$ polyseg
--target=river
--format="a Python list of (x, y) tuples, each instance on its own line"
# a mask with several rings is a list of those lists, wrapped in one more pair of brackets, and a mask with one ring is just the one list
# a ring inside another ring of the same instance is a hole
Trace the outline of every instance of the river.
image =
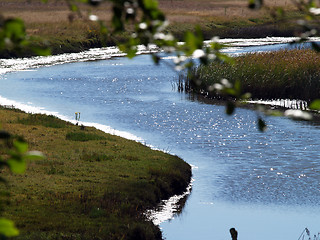
[[(0, 103), (10, 105), (14, 105), (28, 111), (52, 113), (66, 120), (74, 121), (74, 112), (81, 112), (81, 122), (135, 140), (179, 156), (193, 166), (193, 182), (192, 191), (181, 213), (175, 215), (173, 219), (165, 221), (160, 224), (164, 237), (168, 240), (181, 240), (204, 239), (224, 240), (230, 239), (229, 228), (234, 227), (239, 231), (239, 240), (298, 239), (302, 231), (307, 227), (312, 235), (320, 233), (320, 143), (316, 140), (320, 133), (320, 127), (314, 123), (298, 122), (282, 117), (265, 117), (269, 129), (264, 133), (259, 132), (256, 126), (256, 113), (250, 110), (238, 108), (233, 116), (226, 116), (223, 105), (205, 104), (185, 94), (179, 93), (174, 89), (177, 73), (167, 64), (154, 65), (149, 55), (141, 55), (132, 60), (122, 57), (116, 57), (105, 60), (91, 61), (78, 61), (50, 66), (39, 67), (21, 71), (3, 73), (0, 77)], [(170, 57), (164, 56), (163, 61), (170, 63)], [(246, 48), (241, 51), (254, 51)]]

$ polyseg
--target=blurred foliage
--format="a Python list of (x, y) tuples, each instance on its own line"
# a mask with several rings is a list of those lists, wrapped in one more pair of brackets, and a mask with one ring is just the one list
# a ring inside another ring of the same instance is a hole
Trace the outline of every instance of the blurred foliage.
[[(26, 160), (38, 159), (42, 159), (43, 157), (42, 153), (35, 151), (28, 151), (28, 145), (22, 137), (13, 136), (8, 132), (0, 129), (0, 169), (7, 168), (13, 173), (20, 174), (24, 172), (26, 168)], [(12, 49), (20, 51), (28, 47), (30, 43), (27, 38), (24, 23), (22, 20), (13, 18), (7, 19), (0, 18), (0, 50), (6, 50), (4, 49), (12, 50)], [(0, 217), (0, 237), (2, 238), (18, 236), (19, 232), (12, 221), (8, 219)], [(47, 49), (33, 48), (34, 52), (41, 55), (48, 55), (49, 53)], [(6, 186), (7, 184), (5, 179), (1, 177), (0, 182)], [(1, 193), (2, 196), (8, 196), (7, 190)], [(3, 205), (6, 201), (1, 201), (0, 204)]]
[[(134, 30), (129, 40), (124, 44), (119, 45), (119, 48), (126, 53), (129, 58), (133, 58), (137, 53), (139, 45), (143, 45), (148, 48), (150, 45), (154, 45), (167, 52), (176, 54), (175, 67), (178, 70), (186, 69), (190, 71), (194, 65), (199, 63), (206, 65), (213, 61), (228, 63), (232, 64), (233, 60), (225, 54), (222, 54), (220, 50), (225, 46), (215, 41), (218, 38), (213, 38), (211, 43), (205, 43), (201, 29), (197, 28), (193, 31), (188, 31), (184, 33), (183, 43), (179, 42), (173, 36), (167, 29), (168, 23), (165, 16), (158, 7), (158, 2), (155, 0), (98, 0), (82, 0), (78, 2), (86, 2), (93, 6), (99, 6), (103, 1), (110, 1), (113, 5), (112, 27), (111, 32), (116, 33), (122, 31), (132, 25)], [(318, 36), (317, 31), (312, 27), (319, 21), (317, 17), (320, 13), (320, 8), (317, 8), (317, 2), (314, 0), (307, 1), (293, 1), (299, 11), (303, 13), (304, 19), (297, 22), (297, 26), (302, 27), (303, 32), (297, 40), (292, 43), (301, 43), (306, 41), (311, 37)], [(224, 96), (228, 96), (226, 103), (226, 114), (233, 114), (238, 101), (243, 101), (250, 98), (250, 94), (241, 92), (241, 82), (237, 81), (232, 85), (224, 78), (221, 83), (214, 86), (215, 90)], [(275, 19), (280, 19), (285, 18), (285, 10), (281, 7), (269, 8), (271, 16)], [(257, 10), (268, 7), (264, 5), (263, 0), (248, 0), (248, 6), (250, 9)], [(267, 125), (259, 114), (257, 121), (259, 131), (264, 131)], [(306, 120), (305, 114), (301, 114), (295, 113), (293, 119)], [(316, 101), (311, 103), (310, 108), (314, 110), (319, 110), (320, 108)], [(153, 53), (153, 59), (156, 64), (159, 64), (160, 58), (157, 53)], [(104, 23), (100, 22), (101, 30), (106, 33), (110, 32)], [(320, 51), (320, 47), (318, 43), (312, 42), (313, 50)], [(198, 80), (196, 75), (193, 75), (195, 84)], [(272, 115), (279, 115), (278, 111), (277, 114), (268, 113)], [(287, 117), (293, 117), (290, 113)], [(71, 10), (78, 9), (72, 7)], [(94, 20), (99, 20), (95, 17)]]
[[(39, 152), (35, 151), (28, 151), (28, 145), (22, 137), (17, 136), (13, 136), (8, 132), (0, 129), (0, 169), (8, 168), (12, 173), (20, 174), (24, 172), (26, 168), (26, 160), (35, 160), (42, 159), (43, 155)], [(15, 226), (13, 222), (5, 218), (0, 218), (0, 237), (10, 237), (17, 236), (19, 233), (18, 229)], [(7, 182), (4, 178), (0, 178), (0, 182), (6, 186), (7, 186)], [(3, 196), (8, 196), (7, 191), (2, 191), (1, 194)], [(5, 204), (7, 201), (2, 200), (0, 203), (1, 205)], [(2, 205), (0, 208), (3, 209)]]
[[(158, 2), (155, 0), (65, 0), (70, 10), (79, 14), (81, 14), (79, 5), (84, 3), (96, 7), (105, 1), (112, 3), (113, 15), (111, 19), (112, 29), (108, 29), (103, 21), (99, 20), (97, 16), (89, 15), (90, 20), (99, 22), (100, 31), (107, 36), (111, 33), (115, 34), (123, 31), (129, 27), (134, 30), (126, 43), (118, 46), (130, 58), (134, 57), (138, 50), (139, 45), (143, 45), (148, 48), (153, 44), (167, 52), (177, 54), (177, 60), (175, 64), (176, 69), (191, 69), (195, 61), (203, 64), (207, 64), (212, 61), (219, 61), (232, 63), (232, 61), (228, 56), (221, 53), (220, 51), (224, 46), (215, 41), (208, 44), (204, 42), (203, 34), (199, 28), (192, 32), (189, 31), (184, 34), (184, 43), (179, 43), (167, 29), (168, 23), (165, 16), (158, 7)], [(25, 171), (26, 159), (34, 158), (36, 159), (43, 157), (38, 152), (28, 153), (28, 145), (22, 138), (16, 137), (5, 131), (0, 132), (1, 147), (0, 164), (1, 168), (6, 167), (14, 173), (21, 173)], [(22, 20), (12, 18), (8, 19), (0, 18), (0, 50), (7, 50), (5, 49), (20, 51), (26, 48), (31, 47), (33, 51), (39, 55), (47, 55), (51, 53), (47, 48), (34, 48), (30, 46), (30, 39), (27, 37), (24, 24)], [(315, 0), (307, 1), (295, 1), (297, 8), (304, 14), (305, 18), (296, 24), (301, 26), (304, 30), (300, 37), (296, 42), (302, 42), (307, 41), (309, 37), (318, 36), (318, 33), (312, 26), (319, 21), (318, 16), (320, 11)], [(227, 114), (232, 114), (235, 109), (237, 101), (247, 99), (250, 95), (241, 93), (241, 83), (238, 81), (232, 85), (226, 80), (222, 80), (220, 84), (216, 84), (215, 87), (220, 93), (229, 97), (226, 106), (226, 110)], [(6, 219), (0, 217), (0, 234), (7, 237), (18, 235), (18, 231), (14, 226), (12, 222)], [(252, 9), (260, 9), (263, 5), (263, 0), (249, 0), (248, 7)], [(266, 125), (262, 118), (258, 115), (258, 129), (262, 131), (266, 129)], [(310, 109), (316, 110), (320, 110), (320, 100), (315, 100), (310, 105)], [(277, 8), (273, 13), (275, 17), (279, 18), (285, 14), (282, 8)], [(160, 59), (156, 53), (152, 53), (155, 63), (159, 63)], [(315, 50), (320, 51), (319, 43), (313, 42), (312, 45)], [(44, 3), (48, 0), (42, 0)], [(0, 180), (5, 183), (4, 179)]]
[(51, 53), (49, 48), (45, 46), (43, 47), (36, 47), (31, 45), (32, 40), (27, 37), (24, 23), (21, 19), (15, 18), (11, 18), (5, 19), (0, 16), (0, 51), (7, 50), (17, 52), (21, 52), (29, 49), (33, 52), (38, 55), (50, 55)]

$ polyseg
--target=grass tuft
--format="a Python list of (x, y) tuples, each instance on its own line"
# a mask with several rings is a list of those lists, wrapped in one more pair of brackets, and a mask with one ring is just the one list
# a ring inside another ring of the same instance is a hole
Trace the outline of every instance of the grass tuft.
[(107, 139), (103, 136), (96, 134), (81, 132), (70, 132), (66, 134), (66, 138), (67, 140), (76, 141), (81, 141), (83, 142), (93, 140), (103, 140)]
[(51, 115), (35, 114), (31, 114), (24, 118), (18, 118), (17, 123), (23, 124), (26, 125), (41, 125), (45, 127), (56, 128), (63, 128), (70, 124), (66, 122), (61, 120), (56, 117)]

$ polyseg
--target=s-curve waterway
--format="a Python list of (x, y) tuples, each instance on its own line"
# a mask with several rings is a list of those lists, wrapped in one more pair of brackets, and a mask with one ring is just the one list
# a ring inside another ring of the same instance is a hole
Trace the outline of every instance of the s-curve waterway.
[[(157, 148), (179, 156), (193, 166), (193, 185), (192, 190), (181, 213), (175, 215), (173, 219), (160, 223), (164, 238), (168, 240), (224, 240), (231, 239), (229, 229), (234, 226), (239, 233), (238, 240), (298, 239), (302, 231), (307, 227), (312, 235), (320, 233), (320, 141), (316, 140), (320, 133), (320, 126), (314, 123), (298, 122), (282, 117), (267, 117), (268, 130), (264, 133), (258, 131), (256, 125), (256, 113), (250, 110), (238, 108), (233, 116), (227, 116), (223, 105), (205, 104), (177, 91), (174, 87), (178, 74), (167, 64), (154, 65), (149, 55), (141, 55), (131, 60), (121, 56), (104, 60), (74, 62), (42, 67), (35, 66), (27, 71), (15, 71), (0, 75), (0, 104), (15, 105), (25, 110), (51, 113), (72, 121), (76, 111), (81, 113), (80, 121), (100, 127), (111, 126), (115, 133), (144, 142)], [(170, 57), (164, 57), (163, 61), (170, 63)]]

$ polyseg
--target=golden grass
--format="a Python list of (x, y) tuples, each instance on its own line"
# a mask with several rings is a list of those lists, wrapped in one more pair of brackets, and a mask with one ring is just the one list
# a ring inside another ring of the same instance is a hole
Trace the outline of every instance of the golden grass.
[[(223, 38), (243, 37), (250, 38), (270, 36), (293, 36), (295, 33), (295, 24), (292, 20), (299, 17), (294, 11), (294, 5), (288, 0), (265, 0), (266, 7), (258, 11), (249, 10), (247, 0), (217, 0), (213, 1), (205, 0), (159, 0), (159, 7), (165, 14), (170, 23), (169, 29), (177, 39), (183, 41), (184, 32), (188, 30), (194, 30), (197, 24), (203, 30), (205, 39), (209, 39), (215, 36), (219, 36)], [(42, 38), (51, 46), (53, 54), (68, 52), (80, 51), (92, 47), (98, 47), (110, 45), (115, 45), (127, 39), (130, 34), (130, 27), (121, 35), (117, 35), (111, 34), (107, 37), (100, 34), (98, 25), (87, 20), (88, 13), (96, 15), (109, 26), (112, 15), (111, 3), (106, 3), (102, 4), (98, 7), (91, 7), (80, 3), (81, 14), (74, 12), (70, 12), (65, 0), (49, 0), (46, 5), (39, 0), (3, 0), (0, 4), (0, 12), (6, 17), (19, 17), (25, 21), (28, 35), (37, 37), (34, 45), (44, 45), (38, 37)], [(270, 12), (275, 6), (282, 6), (288, 11), (287, 20), (283, 23), (277, 25), (275, 19), (272, 18)], [(4, 53), (2, 57), (19, 56), (17, 53)], [(91, 35), (93, 29), (97, 34)], [(25, 53), (26, 56), (31, 53)]]
[[(213, 63), (207, 67), (201, 65), (194, 70), (193, 75), (197, 76), (196, 80), (202, 83), (198, 86), (192, 82), (188, 83), (197, 90), (202, 91), (208, 91), (213, 84), (218, 83), (224, 78), (228, 79), (231, 82), (240, 81), (243, 92), (250, 92), (255, 99), (296, 99), (310, 101), (319, 98), (320, 84), (320, 66), (319, 68), (320, 55), (312, 49), (296, 49), (294, 50), (284, 50), (272, 52), (254, 53), (234, 58), (235, 62), (233, 65), (227, 64)], [(214, 92), (212, 96), (216, 96)]]
[[(224, 17), (226, 21), (233, 21), (230, 18), (234, 17), (246, 19), (254, 17), (261, 17), (261, 15), (267, 15), (270, 13), (265, 9), (259, 11), (255, 11), (248, 9), (248, 1), (244, 0), (234, 1), (235, 0), (219, 1), (220, 0), (213, 1), (203, 0), (195, 1), (190, 0), (178, 1), (162, 0), (164, 1), (159, 1), (160, 7), (167, 15), (168, 19), (174, 22), (185, 22), (185, 21), (193, 23), (197, 21), (204, 21), (212, 19)], [(287, 10), (293, 10), (295, 5), (289, 0), (269, 0), (265, 1), (265, 7), (283, 7)]]
[[(192, 23), (200, 19), (209, 19), (215, 17), (228, 17), (233, 16), (247, 18), (260, 16), (267, 13), (266, 11), (252, 11), (247, 8), (248, 2), (245, 0), (234, 1), (236, 0), (222, 1), (196, 0), (159, 0), (159, 8), (167, 15), (168, 19), (174, 22), (184, 22), (186, 21)], [(4, 16), (17, 16), (23, 19), (27, 23), (41, 22), (44, 23), (55, 23), (63, 21), (67, 22), (69, 13), (67, 7), (62, 0), (58, 1), (51, 1), (47, 4), (44, 4), (39, 1), (16, 0), (12, 2), (8, 0), (1, 3), (0, 4)], [(88, 7), (84, 5), (80, 6), (84, 14), (90, 11), (104, 20), (110, 20), (111, 16), (111, 9), (110, 4), (104, 4), (96, 8)], [(292, 9), (294, 5), (288, 0), (266, 0), (265, 5), (270, 7), (279, 6), (285, 7), (288, 9)], [(189, 16), (186, 19), (185, 16)]]

